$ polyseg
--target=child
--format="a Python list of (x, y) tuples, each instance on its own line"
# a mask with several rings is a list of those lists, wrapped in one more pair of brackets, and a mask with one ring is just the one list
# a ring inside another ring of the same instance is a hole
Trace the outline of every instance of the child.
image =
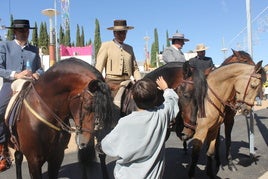
[[(176, 116), (179, 111), (178, 104), (178, 97), (174, 90), (168, 88), (166, 81), (160, 76), (156, 81), (157, 85), (149, 79), (141, 79), (134, 84), (132, 96), (138, 107), (138, 111), (134, 111), (130, 114), (120, 119), (116, 126), (101, 142), (103, 152), (112, 157), (117, 157), (116, 166), (115, 164), (114, 173), (115, 179), (144, 179), (142, 178), (158, 179), (163, 177), (165, 162), (165, 140), (168, 126), (171, 120), (176, 117)], [(157, 92), (157, 88), (164, 91), (163, 95), (165, 99), (162, 105), (156, 107), (155, 104)]]

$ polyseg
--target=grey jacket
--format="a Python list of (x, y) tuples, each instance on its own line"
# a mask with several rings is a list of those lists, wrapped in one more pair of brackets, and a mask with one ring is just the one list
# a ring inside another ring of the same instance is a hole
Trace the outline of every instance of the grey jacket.
[(41, 62), (38, 48), (32, 45), (28, 44), (23, 48), (16, 43), (14, 39), (13, 41), (4, 41), (0, 42), (0, 77), (2, 77), (4, 81), (10, 81), (15, 80), (11, 77), (11, 73), (14, 71), (18, 73), (26, 69), (26, 62), (29, 61), (30, 63), (31, 69), (33, 73), (36, 73), (41, 74), (44, 72), (41, 66)]
[(166, 48), (165, 49), (162, 55), (163, 60), (165, 63), (174, 62), (174, 61), (179, 62), (185, 62), (186, 60), (184, 55), (180, 49), (176, 50), (178, 49), (176, 49), (172, 46)]

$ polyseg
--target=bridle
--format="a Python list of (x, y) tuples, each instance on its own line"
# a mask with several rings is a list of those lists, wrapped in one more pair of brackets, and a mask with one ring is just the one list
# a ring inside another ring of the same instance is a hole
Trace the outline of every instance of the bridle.
[[(64, 131), (70, 133), (76, 133), (76, 135), (86, 132), (93, 134), (95, 132), (94, 130), (92, 131), (87, 129), (83, 129), (82, 127), (83, 117), (85, 115), (81, 115), (82, 111), (83, 102), (81, 102), (80, 109), (80, 113), (79, 124), (74, 127), (76, 128), (71, 127), (67, 124), (47, 105), (37, 92), (32, 83), (31, 82), (31, 87), (33, 90), (34, 94), (38, 99), (43, 107), (44, 107), (46, 111), (48, 111), (50, 115), (52, 115), (55, 120), (56, 120), (58, 124), (57, 126), (53, 124), (43, 117), (36, 112), (31, 106), (26, 99), (26, 97), (23, 101), (24, 104), (29, 111), (39, 120), (45, 124), (49, 127), (57, 131)], [(93, 95), (89, 90), (85, 89), (80, 93), (76, 94), (75, 96), (70, 99), (73, 100), (77, 98), (80, 98), (86, 93), (90, 94), (92, 97)]]
[[(194, 124), (190, 124), (192, 123), (187, 122), (184, 120), (183, 119), (184, 126), (193, 130), (197, 129), (196, 128), (196, 125)], [(194, 85), (194, 82), (190, 80), (183, 80), (180, 85), (176, 88), (176, 90), (181, 86), (183, 85), (181, 84), (187, 84)], [(190, 122), (194, 122), (192, 121), (190, 120)]]
[[(221, 105), (225, 106), (229, 106), (230, 108), (234, 110), (238, 110), (244, 104), (249, 105), (247, 106), (253, 107), (254, 105), (254, 103), (249, 103), (245, 101), (246, 95), (247, 94), (251, 79), (251, 78), (255, 78), (260, 79), (261, 77), (254, 71), (249, 77), (244, 93), (242, 100), (237, 100), (235, 101), (241, 105), (235, 106), (228, 100), (225, 102), (221, 99), (220, 98), (208, 84), (208, 89), (212, 92), (213, 96), (215, 96), (218, 101), (220, 101)], [(207, 96), (209, 103), (213, 105), (217, 110), (219, 112), (220, 116), (224, 118), (224, 112), (222, 112), (218, 106), (212, 101), (209, 95), (207, 95)], [(236, 91), (234, 92), (238, 93), (240, 92)]]

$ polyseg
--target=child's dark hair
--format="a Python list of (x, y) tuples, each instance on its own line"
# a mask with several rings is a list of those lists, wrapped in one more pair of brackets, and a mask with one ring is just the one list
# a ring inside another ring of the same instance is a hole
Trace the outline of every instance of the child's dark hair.
[(157, 99), (157, 87), (156, 83), (151, 80), (147, 78), (144, 78), (138, 81), (134, 84), (132, 94), (133, 94), (133, 98), (138, 108), (148, 110), (146, 109), (150, 109), (154, 107)]

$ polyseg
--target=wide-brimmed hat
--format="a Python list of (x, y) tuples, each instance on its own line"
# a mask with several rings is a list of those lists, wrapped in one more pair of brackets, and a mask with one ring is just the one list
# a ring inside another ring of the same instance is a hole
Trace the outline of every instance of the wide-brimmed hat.
[(127, 26), (127, 21), (125, 20), (114, 20), (114, 26), (112, 27), (107, 28), (108, 30), (119, 31), (130, 30), (134, 28), (133, 26)]
[(35, 27), (30, 27), (30, 25), (29, 20), (21, 19), (16, 19), (15, 21), (14, 19), (11, 27), (7, 27), (5, 28), (11, 29), (26, 28), (31, 29), (35, 29)]
[(202, 44), (197, 44), (196, 49), (193, 51), (197, 52), (200, 51), (204, 51), (208, 49), (208, 47), (201, 43)]
[(190, 40), (186, 38), (184, 38), (184, 34), (179, 33), (175, 33), (171, 38), (167, 38), (170, 40), (179, 39), (180, 40), (184, 40), (186, 42)]

